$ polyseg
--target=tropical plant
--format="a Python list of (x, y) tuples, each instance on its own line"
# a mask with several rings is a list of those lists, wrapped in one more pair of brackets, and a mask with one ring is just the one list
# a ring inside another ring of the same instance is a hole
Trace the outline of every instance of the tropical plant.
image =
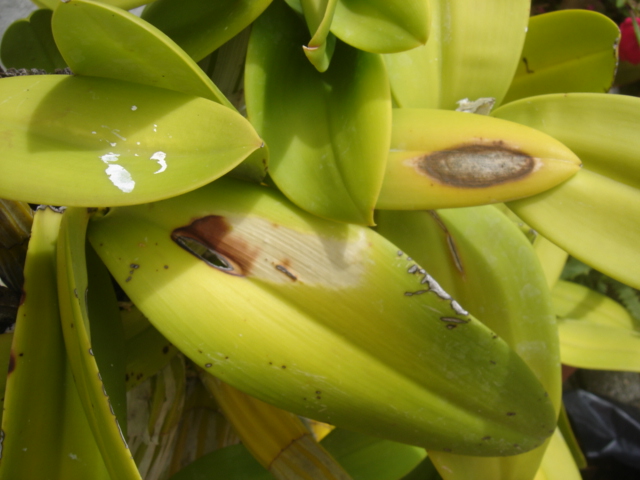
[[(561, 362), (593, 368), (638, 369), (637, 338), (628, 311), (591, 289), (558, 281), (568, 254), (605, 274), (627, 294), (640, 286), (640, 170), (637, 159), (640, 99), (606, 94), (614, 78), (620, 29), (602, 14), (576, 10), (529, 17), (530, 1), (389, 0), (155, 0), (138, 17), (126, 11), (147, 1), (38, 0), (41, 9), (7, 29), (0, 50), (6, 69), (0, 82), (0, 195), (9, 209), (2, 227), (23, 239), (30, 204), (36, 204), (15, 331), (0, 337), (8, 362), (1, 435), (0, 479), (260, 479), (579, 479), (576, 461), (562, 437), (572, 438), (561, 411)], [(20, 269), (20, 258), (2, 269)]]

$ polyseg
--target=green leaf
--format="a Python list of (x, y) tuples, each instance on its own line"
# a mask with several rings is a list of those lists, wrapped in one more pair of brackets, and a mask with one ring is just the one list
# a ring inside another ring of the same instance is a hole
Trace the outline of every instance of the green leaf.
[[(98, 327), (93, 323), (107, 320), (101, 316), (89, 319), (87, 263), (85, 257), (85, 236), (89, 213), (86, 209), (66, 209), (61, 225), (57, 251), (57, 279), (60, 310), (65, 345), (82, 406), (107, 469), (112, 479), (127, 480), (140, 480), (141, 477), (133, 460), (120, 424), (124, 422), (124, 418), (117, 419), (117, 413), (123, 414), (115, 410), (108, 394), (115, 388), (110, 382), (115, 380), (112, 375), (105, 375), (104, 379), (95, 356), (99, 351), (104, 356), (114, 345), (97, 335), (98, 330), (104, 332), (108, 326)], [(124, 376), (119, 381), (122, 392), (124, 387)], [(93, 346), (94, 342), (99, 345), (94, 353)]]
[(187, 54), (161, 31), (134, 15), (115, 7), (84, 0), (71, 0), (58, 6), (53, 17), (53, 34), (64, 59), (75, 74), (108, 78), (159, 87), (209, 99), (232, 108), (230, 103), (213, 83)]
[[(204, 188), (160, 203), (114, 209), (90, 225), (90, 240), (116, 280), (161, 333), (202, 368), (244, 392), (294, 413), (387, 439), (468, 454), (508, 454), (536, 447), (550, 434), (556, 422), (553, 407), (541, 384), (519, 356), (489, 330), (470, 316), (427, 279), (418, 266), (397, 253), (398, 248), (366, 227), (331, 222), (306, 214), (272, 189), (221, 179)], [(141, 265), (131, 276), (131, 262)]]
[(249, 452), (244, 445), (238, 444), (218, 449), (199, 458), (182, 469), (169, 478), (171, 480), (273, 480), (274, 478)]
[[(492, 206), (422, 212), (377, 211), (377, 229), (437, 279), (445, 290), (503, 339), (521, 356), (543, 384), (556, 408), (560, 405), (561, 389), (557, 330), (547, 283), (532, 246), (514, 223)], [(521, 455), (494, 458), (455, 455), (455, 453), (429, 451), (430, 458), (447, 479), (466, 478), (493, 480), (504, 478), (530, 478), (534, 476), (545, 450), (545, 445)], [(510, 477), (503, 472), (510, 472)]]
[(52, 10), (41, 9), (32, 13), (28, 18), (16, 21), (9, 26), (3, 36), (0, 48), (0, 57), (5, 68), (12, 68), (41, 69), (51, 73), (57, 68), (61, 69), (67, 66), (54, 41), (51, 28)]
[(336, 5), (338, 0), (303, 0), (303, 7), (306, 21), (312, 36), (311, 40), (303, 47), (305, 54), (309, 60), (316, 68), (320, 72), (326, 71), (328, 67), (335, 48), (336, 38), (330, 33), (330, 29)]
[(479, 2), (472, 0), (438, 0), (430, 3), (432, 27), (427, 44), (409, 51), (385, 56), (394, 99), (400, 107), (457, 109), (457, 102), (466, 99), (474, 100), (491, 96), (499, 104), (506, 93), (519, 60), (528, 21), (530, 2), (526, 0)]
[(321, 441), (321, 445), (340, 463), (351, 476), (353, 480), (397, 480), (415, 468), (426, 456), (426, 451), (421, 448), (368, 436), (342, 429), (335, 429)]
[(245, 88), (249, 118), (268, 143), (270, 151), (270, 175), (279, 188), (295, 203), (306, 210), (322, 217), (363, 224), (371, 224), (373, 210), (383, 178), (391, 135), (391, 106), (388, 84), (383, 63), (378, 55), (361, 52), (343, 44), (337, 46), (329, 69), (323, 75), (310, 65), (300, 47), (308, 40), (308, 32), (293, 12), (280, 3), (276, 3), (254, 24), (247, 60)]
[(582, 480), (582, 475), (572, 455), (572, 451), (560, 432), (557, 428), (550, 440), (549, 445), (535, 478), (538, 480)]
[[(237, 35), (199, 63), (199, 65), (221, 90), (239, 112), (246, 111), (244, 95), (244, 77), (245, 61), (251, 28), (247, 28)], [(261, 184), (267, 174), (268, 166), (268, 148), (266, 147), (255, 151), (239, 165), (232, 170), (229, 175), (239, 179)]]
[(562, 363), (580, 368), (624, 371), (640, 371), (640, 333), (634, 330), (634, 321), (624, 307), (607, 297), (588, 288), (574, 283), (559, 281), (552, 291), (555, 309), (559, 318), (558, 325), (560, 337)]
[(509, 202), (508, 206), (529, 225), (570, 254), (587, 264), (608, 275), (630, 286), (640, 289), (640, 226), (636, 220), (640, 215), (640, 190), (615, 181), (587, 170), (582, 170), (564, 183), (546, 192), (520, 200)]
[(236, 35), (255, 20), (268, 6), (272, 0), (232, 0), (222, 1), (200, 0), (157, 0), (143, 11), (142, 18), (165, 33), (195, 60), (199, 61)]
[(620, 32), (617, 25), (607, 17), (598, 13), (585, 10), (562, 10), (532, 17), (529, 22), (528, 31), (522, 53), (522, 57), (512, 83), (504, 99), (504, 103), (531, 96), (554, 93), (579, 92), (607, 92), (613, 81), (617, 64), (616, 47), (620, 37)]
[(91, 431), (81, 404), (66, 354), (58, 305), (56, 282), (56, 243), (62, 215), (47, 208), (36, 212), (25, 268), (24, 301), (19, 310), (12, 348), (2, 427), (2, 460), (0, 464), (0, 477), (4, 479), (23, 480), (54, 478), (73, 480), (111, 480)]
[(402, 480), (442, 480), (442, 478), (439, 474), (429, 457), (427, 457), (411, 472), (402, 478)]
[(127, 408), (125, 378), (127, 363), (125, 348), (124, 331), (116, 296), (110, 274), (91, 246), (87, 244), (86, 249), (88, 281), (91, 286), (87, 293), (87, 301), (88, 315), (91, 320), (91, 344), (99, 371), (103, 382), (109, 394), (109, 400), (125, 436), (127, 432)]
[(0, 121), (0, 150), (2, 157), (0, 184), (0, 196), (35, 203), (76, 206), (107, 206), (142, 203), (183, 193), (216, 179), (238, 164), (263, 144), (249, 123), (237, 113), (212, 101), (143, 85), (107, 79), (56, 75), (52, 76), (22, 76), (2, 79), (0, 99), (4, 112)]
[(636, 188), (640, 188), (640, 163), (637, 156), (640, 151), (640, 137), (637, 133), (640, 122), (640, 98), (630, 96), (588, 93), (575, 93), (573, 94), (552, 94), (519, 100), (495, 110), (491, 115), (526, 125), (551, 135), (560, 141), (578, 155), (587, 169)]
[[(0, 372), (7, 372), (9, 367), (11, 346), (14, 335), (14, 331), (6, 331), (0, 334)], [(0, 377), (0, 408), (4, 402), (6, 395), (6, 390), (7, 374), (2, 374)], [(2, 419), (2, 415), (0, 412), (0, 420)]]
[(429, 33), (429, 3), (425, 0), (404, 0), (392, 2), (388, 0), (338, 0), (331, 28), (332, 33), (345, 42), (359, 49), (375, 53), (391, 53), (409, 50), (425, 44)]
[[(321, 441), (321, 445), (344, 467), (353, 480), (397, 480), (415, 468), (426, 456), (424, 449), (364, 435), (340, 429), (336, 429)], [(217, 450), (202, 457), (186, 467), (169, 479), (173, 480), (267, 480), (275, 478), (254, 459), (244, 445), (234, 445)]]
[(284, 0), (291, 9), (297, 13), (302, 16), (304, 15), (303, 8), (301, 2), (301, 0)]
[(581, 469), (587, 468), (587, 461), (583, 453), (576, 437), (573, 431), (566, 409), (563, 404), (558, 419), (558, 431), (562, 436), (568, 449), (569, 449), (573, 458), (575, 464)]
[[(100, 3), (109, 5), (125, 10), (130, 10), (143, 5), (152, 3), (155, 0), (101, 0)], [(33, 0), (33, 3), (54, 10), (61, 4), (61, 0)]]
[(168, 364), (179, 351), (155, 328), (150, 324), (146, 329), (126, 341), (126, 374), (123, 375), (126, 381), (126, 389), (130, 390), (156, 374)]

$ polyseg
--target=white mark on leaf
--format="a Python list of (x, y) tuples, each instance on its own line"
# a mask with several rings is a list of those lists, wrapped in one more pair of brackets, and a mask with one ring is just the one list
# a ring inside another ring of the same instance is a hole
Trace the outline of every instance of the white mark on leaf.
[(464, 310), (456, 300), (452, 300), (451, 302), (451, 306), (452, 308), (458, 315), (465, 316), (469, 315), (468, 311)]
[(111, 152), (100, 157), (103, 162), (108, 165), (105, 171), (113, 184), (122, 191), (129, 194), (135, 187), (135, 182), (130, 174), (123, 166), (112, 163), (118, 161), (119, 155)]
[(161, 151), (158, 151), (153, 154), (150, 158), (151, 160), (155, 160), (160, 165), (160, 169), (159, 169), (153, 173), (155, 174), (160, 173), (165, 171), (167, 168), (167, 164), (165, 160), (167, 154)]

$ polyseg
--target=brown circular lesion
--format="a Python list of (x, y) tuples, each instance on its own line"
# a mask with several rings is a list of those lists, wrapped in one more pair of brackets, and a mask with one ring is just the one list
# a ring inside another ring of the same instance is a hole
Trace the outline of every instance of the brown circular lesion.
[(214, 215), (209, 215), (195, 220), (186, 226), (175, 229), (171, 234), (171, 239), (184, 249), (209, 265), (219, 270), (234, 276), (245, 276), (251, 271), (255, 258), (255, 254), (241, 238), (233, 238), (230, 234), (233, 229), (225, 217)]
[(451, 149), (438, 151), (418, 158), (415, 164), (418, 171), (447, 185), (468, 188), (484, 188), (520, 179), (525, 177), (534, 171), (536, 162), (533, 157), (522, 152), (505, 146), (501, 143), (490, 145), (469, 144)]

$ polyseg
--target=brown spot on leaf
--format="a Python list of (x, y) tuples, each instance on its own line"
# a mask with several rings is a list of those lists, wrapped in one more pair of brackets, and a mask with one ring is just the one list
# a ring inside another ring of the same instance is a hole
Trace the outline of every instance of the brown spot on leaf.
[(283, 273), (292, 280), (295, 281), (297, 281), (297, 277), (288, 270), (282, 265), (276, 265), (275, 268), (279, 271)]
[(10, 374), (15, 370), (16, 364), (15, 353), (12, 351), (11, 351), (9, 360), (8, 369), (8, 374)]
[(169, 346), (164, 346), (162, 350), (163, 354), (167, 354), (169, 351)]
[(525, 66), (526, 73), (531, 74), (535, 72), (529, 68), (528, 59), (525, 57), (523, 57), (522, 60)]
[(228, 274), (240, 276), (246, 275), (250, 272), (258, 252), (250, 249), (248, 244), (240, 238), (231, 235), (232, 228), (223, 216), (210, 215), (194, 220), (190, 225), (175, 229), (171, 234), (172, 240), (189, 252), (209, 265)]
[(501, 141), (493, 145), (463, 145), (454, 149), (438, 151), (418, 159), (416, 165), (417, 169), (444, 184), (464, 188), (483, 188), (520, 179), (531, 173), (535, 167), (535, 161), (532, 157), (521, 152), (504, 146)]

